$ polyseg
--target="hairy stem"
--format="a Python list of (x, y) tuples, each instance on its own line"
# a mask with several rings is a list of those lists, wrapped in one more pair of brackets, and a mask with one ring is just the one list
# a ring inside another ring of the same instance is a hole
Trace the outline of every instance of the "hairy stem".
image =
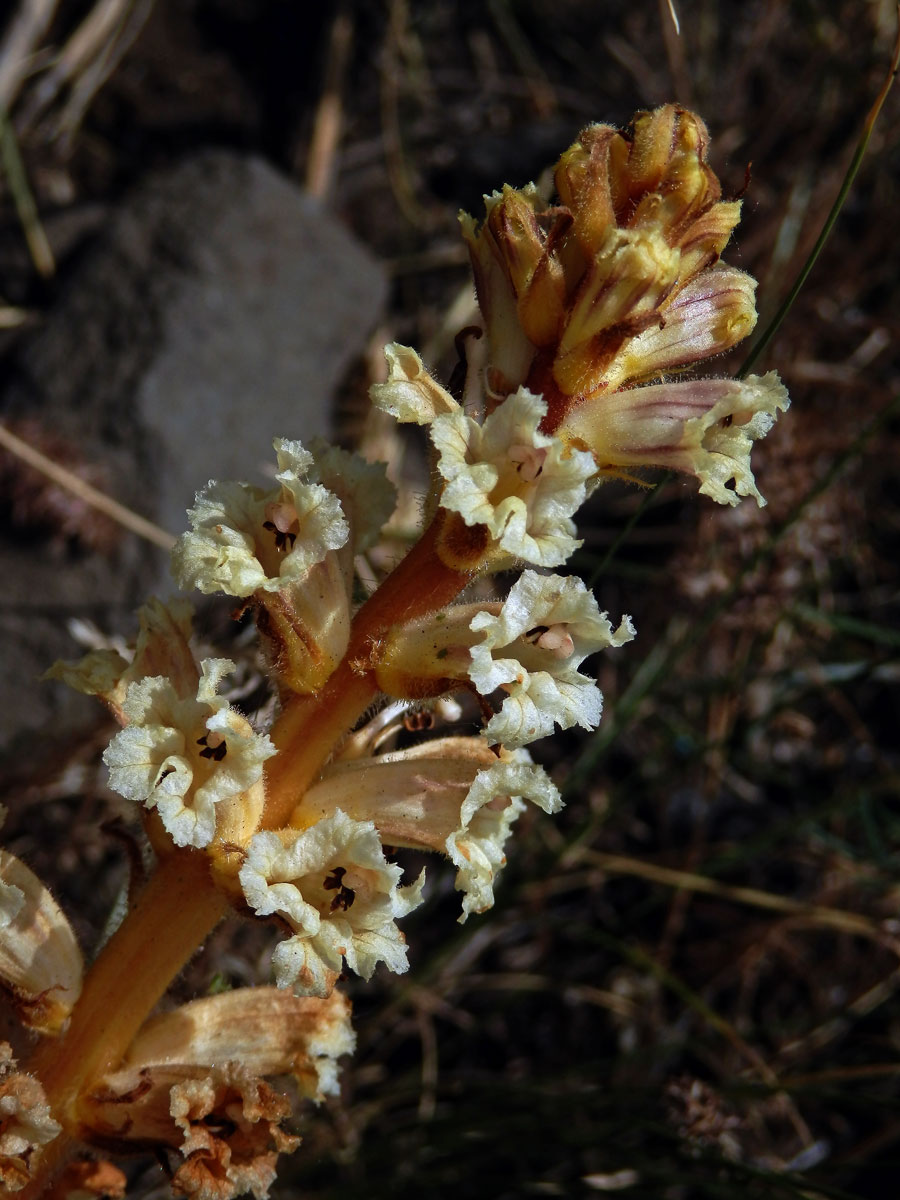
[(39, 1046), (27, 1068), (42, 1082), (53, 1114), (65, 1129), (45, 1150), (35, 1182), (18, 1195), (24, 1200), (40, 1195), (57, 1169), (64, 1163), (79, 1132), (78, 1098), (100, 1077), (119, 1063), (137, 1032), (172, 981), (228, 909), (225, 897), (211, 884), (207, 856), (182, 849), (162, 859), (118, 930), (104, 947), (88, 973), (68, 1029), (61, 1039), (46, 1040)]
[(437, 555), (436, 544), (445, 515), (441, 510), (425, 534), (360, 610), (353, 623), (348, 650), (341, 663), (318, 694), (298, 696), (288, 703), (270, 733), (279, 753), (267, 763), (266, 780), (267, 799), (262, 827), (277, 828), (286, 824), (305, 791), (342, 738), (377, 695), (374, 671), (379, 643), (392, 626), (436, 610), (453, 600), (470, 580), (470, 575), (445, 566)]

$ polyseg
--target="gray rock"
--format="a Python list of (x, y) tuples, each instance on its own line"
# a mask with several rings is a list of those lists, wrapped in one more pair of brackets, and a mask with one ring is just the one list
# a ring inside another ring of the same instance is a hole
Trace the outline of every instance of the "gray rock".
[[(211, 150), (145, 181), (83, 256), (41, 329), (19, 350), (1, 406), (5, 417), (37, 416), (87, 458), (102, 464), (115, 497), (177, 535), (196, 490), (211, 478), (263, 479), (274, 435), (300, 438), (329, 433), (333, 390), (381, 314), (386, 292), (385, 273), (362, 246), (312, 199), (261, 160)], [(126, 533), (115, 550), (105, 554), (21, 538), (0, 539), (0, 634), (17, 670), (0, 674), (0, 746), (24, 731), (71, 723), (78, 702), (31, 680), (59, 655), (76, 656), (64, 627), (65, 616), (88, 614), (114, 628), (131, 630), (130, 613), (150, 590), (167, 590), (165, 555)]]

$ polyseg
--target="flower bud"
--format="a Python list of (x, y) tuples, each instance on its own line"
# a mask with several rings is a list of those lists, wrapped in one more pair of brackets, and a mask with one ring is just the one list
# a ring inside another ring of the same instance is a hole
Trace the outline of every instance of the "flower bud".
[[(707, 163), (708, 133), (699, 117), (673, 104), (636, 115), (631, 131), (620, 133), (608, 125), (589, 125), (559, 160), (554, 176), (560, 203), (555, 208), (543, 203), (533, 185), (517, 191), (508, 187), (486, 199), (486, 217), (480, 229), (469, 217), (462, 219), (489, 341), (488, 389), (501, 394), (522, 385), (541, 395), (549, 408), (541, 426), (544, 432), (556, 430), (572, 407), (661, 372), (677, 353), (682, 367), (724, 350), (749, 332), (755, 319), (751, 287), (742, 287), (733, 319), (722, 320), (730, 304), (682, 304), (681, 295), (690, 287), (693, 300), (716, 289), (706, 281), (739, 218), (740, 202), (722, 201), (720, 183)], [(673, 320), (678, 332), (666, 333)]]

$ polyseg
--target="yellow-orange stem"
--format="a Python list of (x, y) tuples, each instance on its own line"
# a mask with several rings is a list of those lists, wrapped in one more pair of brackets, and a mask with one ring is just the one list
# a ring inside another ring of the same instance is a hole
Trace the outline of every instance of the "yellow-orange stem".
[(68, 1029), (61, 1039), (45, 1040), (37, 1049), (27, 1069), (42, 1081), (54, 1117), (64, 1125), (64, 1133), (48, 1145), (40, 1161), (40, 1176), (19, 1196), (24, 1200), (39, 1195), (55, 1171), (65, 1162), (79, 1127), (78, 1097), (96, 1080), (120, 1061), (135, 1035), (173, 979), (227, 911), (227, 901), (211, 883), (207, 856), (191, 850), (180, 850), (161, 861), (116, 933), (111, 937), (88, 972)]
[(392, 626), (436, 610), (451, 602), (470, 581), (471, 575), (446, 566), (439, 558), (435, 547), (446, 515), (441, 509), (427, 531), (360, 610), (354, 620), (348, 649), (342, 662), (318, 694), (294, 697), (286, 706), (270, 733), (278, 752), (266, 765), (266, 806), (262, 824), (266, 828), (279, 828), (287, 823), (294, 808), (339, 741), (375, 697), (377, 688), (372, 670), (379, 641)]

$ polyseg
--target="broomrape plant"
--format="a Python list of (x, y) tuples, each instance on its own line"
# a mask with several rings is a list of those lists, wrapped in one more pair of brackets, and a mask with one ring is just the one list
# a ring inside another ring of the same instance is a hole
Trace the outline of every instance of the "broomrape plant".
[[(379, 538), (395, 502), (384, 468), (325, 444), (275, 439), (277, 471), (272, 489), (213, 482), (199, 492), (171, 561), (179, 587), (235, 597), (254, 616), (278, 704), (265, 732), (227, 702), (220, 688), (235, 664), (224, 658), (195, 659), (187, 601), (147, 602), (130, 656), (104, 649), (50, 673), (104, 702), (121, 726), (105, 753), (111, 786), (140, 808), (156, 867), (94, 963), (86, 968), (69, 922), (39, 879), (11, 855), (0, 851), (0, 975), (23, 1025), (41, 1036), (30, 1062), (19, 1067), (9, 1046), (0, 1048), (0, 1183), (20, 1196), (121, 1193), (125, 1177), (102, 1156), (150, 1148), (171, 1158), (174, 1192), (207, 1200), (269, 1192), (278, 1156), (299, 1144), (283, 1127), (291, 1105), (265, 1078), (293, 1074), (301, 1095), (317, 1100), (338, 1090), (337, 1059), (353, 1049), (349, 1004), (336, 985), (342, 972), (407, 971), (407, 947), (399, 922), (422, 901), (424, 874), (409, 882), (384, 847), (409, 847), (444, 855), (455, 867), (463, 920), (490, 907), (513, 825), (529, 801), (551, 815), (561, 808), (560, 793), (525, 747), (559, 728), (597, 726), (603, 699), (584, 660), (620, 647), (636, 635), (629, 616), (611, 622), (580, 579), (554, 573), (580, 545), (573, 517), (603, 479), (657, 466), (696, 476), (700, 492), (725, 505), (759, 496), (749, 452), (789, 401), (776, 376), (696, 380), (679, 373), (746, 338), (755, 325), (754, 280), (719, 260), (740, 215), (707, 164), (707, 130), (698, 116), (670, 105), (637, 115), (627, 134), (602, 124), (588, 127), (558, 161), (553, 203), (532, 185), (487, 196), (484, 219), (461, 216), (483, 321), (481, 366), (471, 365), (459, 400), (430, 375), (413, 348), (389, 345), (387, 380), (371, 388), (373, 404), (399, 421), (426, 426), (433, 466), (420, 539), (360, 608), (354, 604), (354, 563)], [(150, 1016), (173, 979), (213, 927), (228, 913), (273, 921), (283, 935), (272, 956), (276, 987), (243, 988)], [(405, 709), (458, 694), (475, 695), (484, 726), (477, 736), (434, 736), (404, 749), (383, 750)], [(503, 600), (460, 600), (474, 580), (524, 567)]]

